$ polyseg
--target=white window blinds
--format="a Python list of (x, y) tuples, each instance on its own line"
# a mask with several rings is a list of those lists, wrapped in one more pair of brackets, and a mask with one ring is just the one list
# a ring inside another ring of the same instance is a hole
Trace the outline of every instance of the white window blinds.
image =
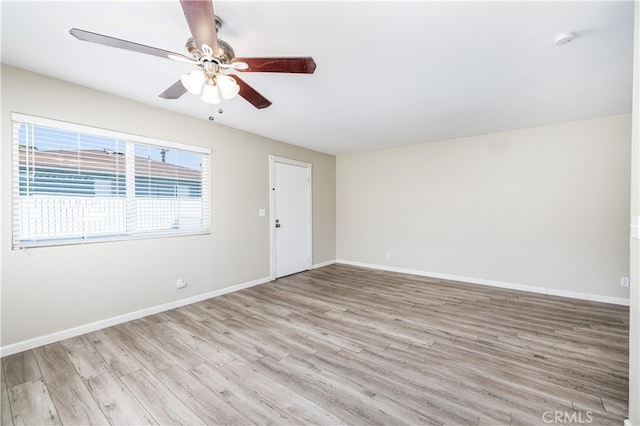
[(209, 150), (166, 141), (13, 113), (13, 248), (145, 237), (169, 236), (210, 232)]

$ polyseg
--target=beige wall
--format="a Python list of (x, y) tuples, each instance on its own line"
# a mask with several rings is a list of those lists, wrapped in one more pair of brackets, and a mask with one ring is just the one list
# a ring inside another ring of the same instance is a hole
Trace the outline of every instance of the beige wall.
[(623, 301), (629, 297), (628, 289), (619, 286), (620, 276), (629, 276), (629, 203), (631, 116), (622, 115), (364, 153), (337, 156), (337, 257), (343, 261), (467, 278), (477, 282), (502, 283), (556, 290), (558, 294), (573, 293), (602, 296)]
[[(258, 217), (258, 208), (269, 209), (269, 154), (313, 163), (313, 264), (335, 259), (335, 157), (289, 145), (201, 120), (158, 109), (14, 68), (2, 66), (2, 119), (1, 172), (2, 238), (1, 245), (2, 347), (143, 309), (195, 296), (233, 285), (269, 277), (269, 217)], [(20, 250), (11, 250), (11, 134), (10, 115), (12, 111), (212, 148), (212, 233), (208, 235)], [(184, 278), (188, 285), (184, 290), (176, 290), (176, 278)]]

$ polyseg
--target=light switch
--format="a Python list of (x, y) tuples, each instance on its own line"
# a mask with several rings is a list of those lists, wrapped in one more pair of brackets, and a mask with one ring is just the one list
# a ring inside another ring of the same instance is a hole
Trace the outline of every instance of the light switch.
[(266, 216), (266, 210), (264, 209), (259, 209), (259, 213), (258, 213), (260, 217), (262, 217)]

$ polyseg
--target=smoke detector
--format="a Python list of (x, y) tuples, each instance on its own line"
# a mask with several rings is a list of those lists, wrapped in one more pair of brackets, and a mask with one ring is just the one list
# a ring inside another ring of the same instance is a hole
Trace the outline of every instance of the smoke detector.
[(554, 43), (557, 46), (565, 45), (573, 40), (575, 36), (574, 33), (570, 32), (566, 32), (560, 34), (556, 36)]

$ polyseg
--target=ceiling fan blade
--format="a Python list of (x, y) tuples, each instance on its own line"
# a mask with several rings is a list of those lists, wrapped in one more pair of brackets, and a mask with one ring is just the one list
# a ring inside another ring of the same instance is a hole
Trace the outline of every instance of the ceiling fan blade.
[(197, 48), (202, 50), (202, 45), (205, 44), (212, 48), (213, 56), (218, 56), (217, 30), (212, 2), (211, 0), (180, 0), (181, 6), (194, 41)]
[(181, 54), (172, 52), (157, 48), (152, 47), (129, 41), (91, 32), (75, 28), (72, 28), (69, 32), (70, 34), (80, 40), (108, 46), (146, 54), (171, 59), (191, 61), (193, 60)]
[(182, 83), (180, 79), (172, 85), (159, 95), (160, 98), (169, 99), (176, 99), (180, 97), (187, 92), (187, 90)]
[(264, 72), (287, 73), (298, 73), (313, 74), (316, 68), (316, 64), (312, 57), (292, 57), (241, 58), (235, 57), (230, 63), (242, 62), (248, 65), (248, 69), (238, 69), (238, 71), (247, 72)]
[(273, 103), (267, 99), (236, 75), (232, 75), (232, 78), (236, 80), (236, 81), (240, 87), (239, 95), (241, 96), (259, 110), (268, 107)]

